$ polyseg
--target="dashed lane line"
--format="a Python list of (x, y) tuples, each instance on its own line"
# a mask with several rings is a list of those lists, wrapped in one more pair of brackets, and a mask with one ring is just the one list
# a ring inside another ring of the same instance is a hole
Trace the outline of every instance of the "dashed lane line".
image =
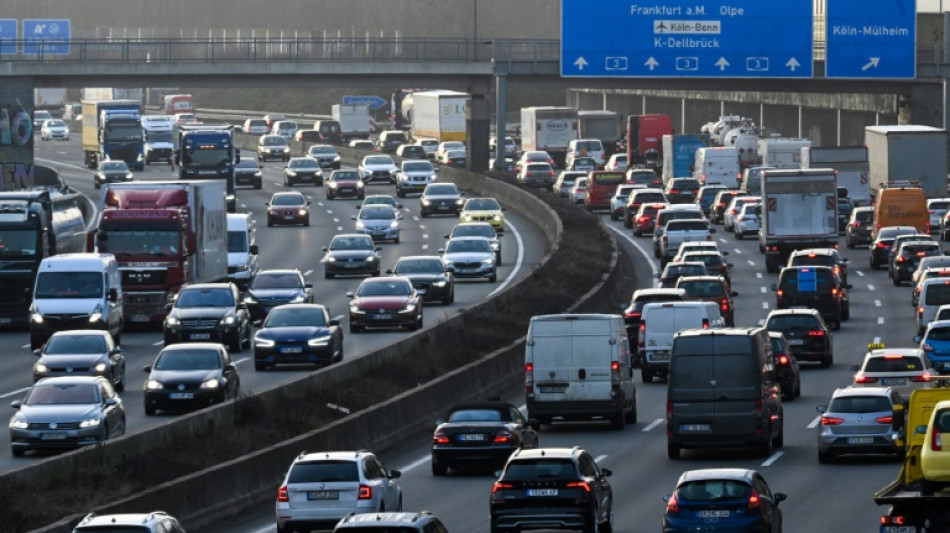
[(663, 423), (664, 419), (660, 418), (658, 418), (642, 429), (642, 432), (648, 432)]
[(763, 462), (761, 466), (765, 467), (770, 466), (776, 462), (780, 457), (784, 455), (784, 451), (778, 451), (773, 454), (770, 458)]

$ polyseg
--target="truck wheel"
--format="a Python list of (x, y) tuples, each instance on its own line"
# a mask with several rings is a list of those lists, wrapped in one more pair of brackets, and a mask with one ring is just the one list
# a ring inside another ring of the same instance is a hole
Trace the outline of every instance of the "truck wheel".
[(610, 422), (613, 429), (618, 430), (623, 430), (625, 427), (625, 417), (622, 412), (618, 412), (610, 416)]
[(655, 374), (655, 370), (644, 368), (641, 369), (642, 382), (647, 383), (651, 383), (653, 380)]
[(638, 418), (637, 403), (635, 398), (633, 404), (631, 410), (624, 414), (626, 424), (633, 424), (637, 423)]
[[(758, 452), (761, 457), (770, 457), (772, 454), (772, 441), (771, 437), (767, 436), (765, 441), (758, 444), (757, 449)], [(771, 431), (771, 426), (769, 429), (769, 434)]]

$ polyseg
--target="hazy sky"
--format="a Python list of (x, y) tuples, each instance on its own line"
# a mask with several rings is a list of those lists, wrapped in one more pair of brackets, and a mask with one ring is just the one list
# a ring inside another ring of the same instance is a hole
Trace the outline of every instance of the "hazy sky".
[[(917, 0), (917, 4), (918, 12), (938, 12), (941, 4), (940, 0)], [(943, 6), (944, 10), (950, 10), (950, 0), (943, 0)]]

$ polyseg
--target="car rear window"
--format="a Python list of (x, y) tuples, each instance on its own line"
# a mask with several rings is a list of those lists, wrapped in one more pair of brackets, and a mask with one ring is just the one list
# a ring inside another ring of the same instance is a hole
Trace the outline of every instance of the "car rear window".
[(911, 254), (924, 253), (932, 253), (941, 251), (939, 245), (906, 245), (901, 248), (903, 253)]
[(831, 255), (817, 254), (813, 255), (794, 255), (790, 266), (806, 266), (810, 265), (825, 266), (835, 266), (835, 260)]
[(864, 372), (906, 372), (923, 370), (923, 366), (920, 359), (921, 358), (909, 356), (885, 356), (881, 357), (873, 357), (867, 360), (864, 368)]
[(926, 293), (924, 300), (925, 305), (931, 306), (947, 304), (950, 303), (950, 284), (938, 283), (934, 283), (925, 287)]
[(718, 500), (739, 499), (744, 499), (748, 497), (751, 490), (750, 486), (744, 482), (735, 480), (705, 480), (701, 481), (691, 482), (681, 485), (677, 490), (677, 498), (682, 501), (704, 501), (709, 502)]
[(706, 222), (701, 220), (686, 220), (682, 221), (675, 221), (675, 223), (671, 222), (667, 229), (671, 230), (681, 231), (694, 230), (708, 230), (708, 226)]
[(646, 304), (651, 303), (674, 302), (679, 301), (683, 301), (683, 299), (674, 295), (658, 295), (641, 298), (634, 302), (633, 306), (635, 311), (641, 311)]
[(288, 483), (340, 482), (345, 482), (349, 481), (358, 482), (359, 478), (358, 466), (354, 461), (332, 460), (324, 461), (298, 462), (291, 469), (288, 479)]
[(662, 277), (667, 278), (685, 276), (703, 275), (706, 273), (706, 269), (698, 265), (686, 265), (680, 266), (670, 265), (664, 271)]
[(667, 201), (663, 193), (655, 192), (647, 192), (645, 193), (636, 193), (633, 197), (633, 201), (641, 203), (650, 202), (655, 202), (659, 201), (662, 202)]
[(523, 481), (527, 481), (549, 479), (560, 479), (577, 477), (576, 469), (574, 463), (569, 459), (559, 459), (552, 458), (548, 459), (529, 459), (516, 461), (509, 464), (503, 477), (508, 480)]
[(692, 179), (685, 179), (683, 180), (674, 180), (671, 184), (670, 188), (691, 189), (699, 190), (700, 184), (698, 180)]
[(703, 214), (699, 211), (685, 210), (666, 210), (666, 209), (659, 212), (657, 216), (658, 223), (661, 227), (671, 220), (678, 220), (701, 219), (703, 218)]
[(848, 396), (846, 397), (838, 397), (833, 399), (829, 408), (829, 411), (837, 413), (856, 413), (854, 414), (867, 413), (883, 412), (893, 410), (893, 406), (891, 402), (887, 397), (881, 396)]
[(452, 412), (449, 417), (448, 422), (467, 422), (471, 421), (486, 422), (493, 422), (507, 420), (507, 416), (504, 416), (500, 410), (494, 409), (481, 408), (479, 409), (463, 409)]
[(703, 298), (724, 296), (724, 290), (721, 282), (712, 280), (706, 281), (681, 281), (676, 288), (681, 288), (686, 290), (688, 296), (692, 298)]
[(722, 335), (704, 336), (693, 336), (681, 337), (676, 340), (675, 350), (677, 355), (694, 356), (702, 356), (712, 354), (749, 354), (753, 351), (752, 339), (745, 335)]
[(765, 327), (770, 330), (783, 330), (803, 329), (810, 330), (819, 328), (819, 325), (815, 317), (806, 315), (778, 315), (772, 317), (767, 323)]
[(941, 341), (950, 341), (950, 327), (934, 327), (927, 333), (926, 340)]
[(808, 269), (804, 268), (800, 269), (793, 268), (783, 270), (778, 288), (787, 294), (793, 294), (819, 292), (829, 293), (833, 287), (833, 275), (829, 270), (823, 269)]
[(942, 432), (950, 431), (950, 410), (942, 410), (935, 415), (934, 420), (934, 425), (936, 429)]

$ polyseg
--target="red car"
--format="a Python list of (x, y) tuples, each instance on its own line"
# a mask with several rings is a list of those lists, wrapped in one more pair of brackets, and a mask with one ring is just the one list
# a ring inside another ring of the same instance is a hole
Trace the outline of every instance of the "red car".
[(656, 215), (658, 211), (669, 206), (667, 203), (643, 203), (634, 216), (634, 235), (640, 237), (645, 233), (652, 233), (654, 228)]
[(423, 327), (423, 318), (422, 299), (418, 296), (409, 279), (405, 277), (372, 277), (363, 280), (355, 293), (347, 291), (346, 295), (351, 299), (349, 315), (351, 333), (358, 333), (369, 327), (405, 328), (413, 331)]

